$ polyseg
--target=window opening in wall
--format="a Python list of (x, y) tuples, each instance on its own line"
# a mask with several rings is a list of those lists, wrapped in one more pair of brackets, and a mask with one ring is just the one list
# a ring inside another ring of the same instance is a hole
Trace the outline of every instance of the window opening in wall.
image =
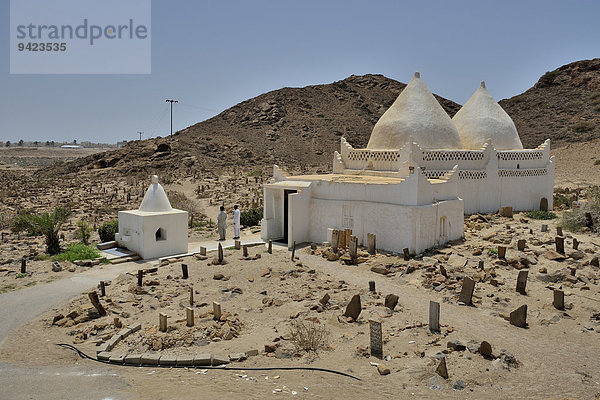
[(166, 240), (166, 231), (162, 228), (160, 228), (156, 231), (155, 236), (156, 241), (159, 241)]
[(353, 229), (353, 211), (351, 206), (343, 206), (342, 209), (342, 226), (345, 228)]

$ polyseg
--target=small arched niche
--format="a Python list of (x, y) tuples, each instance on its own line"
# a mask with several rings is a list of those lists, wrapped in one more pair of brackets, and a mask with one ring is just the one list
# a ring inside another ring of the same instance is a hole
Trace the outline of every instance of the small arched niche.
[(161, 241), (166, 240), (167, 236), (166, 231), (164, 228), (158, 228), (156, 232), (155, 233), (155, 237), (156, 241)]

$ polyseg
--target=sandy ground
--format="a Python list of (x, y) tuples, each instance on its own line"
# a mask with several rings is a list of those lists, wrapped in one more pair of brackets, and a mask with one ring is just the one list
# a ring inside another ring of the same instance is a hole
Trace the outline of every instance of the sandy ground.
[(556, 160), (555, 179), (555, 186), (560, 187), (581, 188), (592, 185), (600, 185), (600, 157), (598, 150), (600, 143), (600, 139), (589, 142), (571, 144), (551, 150), (551, 154), (555, 156)]
[[(488, 221), (466, 220), (465, 242), (452, 245), (407, 262), (396, 256), (378, 255), (357, 266), (348, 266), (339, 261), (330, 262), (306, 248), (296, 251), (299, 259), (292, 262), (286, 249), (270, 255), (261, 247), (250, 248), (250, 260), (243, 259), (239, 250), (225, 250), (227, 265), (218, 265), (191, 257), (181, 261), (189, 265), (190, 279), (182, 280), (180, 262), (172, 263), (145, 277), (143, 292), (136, 289), (134, 274), (124, 274), (112, 281), (103, 300), (110, 315), (68, 327), (52, 325), (54, 316), (90, 306), (86, 295), (78, 296), (10, 334), (0, 352), (0, 361), (13, 367), (67, 370), (77, 362), (83, 369), (100, 369), (99, 380), (115, 374), (116, 386), (106, 386), (114, 398), (197, 398), (199, 390), (215, 398), (257, 398), (291, 396), (310, 398), (438, 397), (463, 398), (593, 398), (600, 390), (600, 324), (591, 317), (600, 311), (599, 270), (587, 264), (600, 248), (598, 235), (576, 234), (581, 243), (578, 252), (572, 251), (572, 235), (566, 234), (567, 257), (562, 261), (551, 260), (555, 232), (550, 221), (550, 232), (541, 233), (541, 222), (522, 220), (518, 213), (511, 219), (487, 215)], [(89, 354), (95, 353), (96, 345), (116, 331), (113, 318), (118, 317), (125, 324), (141, 321), (143, 329), (125, 340), (114, 350), (171, 354), (214, 353), (223, 355), (257, 349), (261, 354), (230, 365), (244, 368), (274, 366), (314, 366), (334, 369), (356, 375), (361, 381), (319, 372), (279, 371), (209, 371), (104, 366), (80, 360), (73, 353), (55, 346), (57, 342), (74, 343)], [(329, 348), (310, 355), (295, 351), (290, 335), (291, 322), (316, 323), (329, 331)], [(383, 322), (384, 354), (391, 356), (388, 362), (368, 356), (370, 318)], [(496, 361), (468, 351), (452, 351), (446, 346), (449, 340), (490, 342)], [(473, 307), (457, 305), (457, 293), (466, 274), (477, 280)], [(528, 329), (512, 326), (502, 317), (523, 304), (528, 304)], [(427, 327), (429, 300), (441, 302), (441, 333), (431, 333)], [(527, 295), (515, 293), (515, 280), (524, 258), (530, 259)], [(341, 317), (350, 298), (357, 293), (362, 299), (362, 311), (356, 323)], [(185, 327), (185, 307), (189, 306), (189, 285), (194, 289), (195, 327)], [(565, 290), (567, 311), (559, 311), (553, 307), (551, 287)], [(224, 312), (230, 313), (225, 322), (212, 321), (212, 301), (220, 301)], [(439, 358), (445, 355), (450, 377), (446, 381), (435, 373)], [(170, 332), (157, 332), (158, 312), (169, 315)], [(399, 303), (393, 312), (383, 306), (384, 297), (391, 292), (399, 296)], [(491, 250), (502, 244), (509, 246), (506, 260), (499, 260)], [(386, 364), (392, 374), (381, 376), (372, 362)], [(25, 398), (40, 387), (35, 384), (28, 389), (14, 390)], [(523, 253), (516, 249), (516, 239), (525, 238), (528, 246)], [(332, 296), (327, 306), (317, 307), (325, 292)], [(389, 273), (383, 276), (370, 270), (374, 267), (386, 267)], [(277, 344), (275, 354), (265, 354), (265, 345)], [(376, 294), (367, 290), (370, 279), (376, 282)], [(479, 259), (485, 262), (484, 272), (477, 268)], [(440, 266), (445, 267), (448, 277), (442, 276)], [(511, 354), (519, 364), (508, 363)], [(227, 331), (233, 332), (232, 338), (225, 340)], [(225, 279), (214, 279), (221, 273)]]

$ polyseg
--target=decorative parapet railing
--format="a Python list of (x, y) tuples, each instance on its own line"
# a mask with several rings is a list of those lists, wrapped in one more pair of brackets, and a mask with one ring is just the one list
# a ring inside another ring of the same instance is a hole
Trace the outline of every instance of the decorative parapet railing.
[(540, 168), (538, 169), (504, 169), (498, 170), (498, 177), (533, 177), (544, 176), (548, 174), (548, 168)]
[[(483, 170), (459, 170), (458, 175), (460, 180), (472, 180), (487, 179), (487, 171)], [(428, 179), (438, 179), (443, 178), (446, 174), (450, 172), (450, 170), (425, 170), (424, 173)]]

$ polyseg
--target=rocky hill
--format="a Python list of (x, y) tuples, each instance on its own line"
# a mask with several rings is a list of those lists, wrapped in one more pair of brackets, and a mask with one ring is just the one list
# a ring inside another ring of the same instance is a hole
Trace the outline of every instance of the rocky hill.
[[(339, 149), (339, 138), (344, 135), (353, 146), (362, 147), (366, 145), (371, 131), (377, 121), (406, 85), (383, 76), (370, 75), (352, 76), (334, 83), (297, 88), (284, 88), (266, 93), (238, 104), (209, 119), (177, 132), (172, 141), (167, 138), (130, 142), (124, 148), (90, 156), (46, 170), (42, 173), (60, 173), (99, 169), (127, 175), (169, 171), (179, 175), (202, 170), (217, 170), (221, 168), (265, 166), (277, 163), (287, 167), (314, 166), (326, 170), (330, 168), (333, 151)], [(515, 122), (525, 147), (535, 147), (548, 138), (552, 139), (554, 147), (574, 142), (588, 141), (600, 137), (600, 58), (571, 63), (543, 75), (533, 87), (522, 94), (499, 102)], [(436, 97), (451, 117), (457, 112), (461, 105), (440, 97)]]
[(571, 143), (584, 142), (600, 138), (600, 59), (596, 59), (574, 62), (544, 74), (533, 87), (522, 94), (499, 102), (513, 119), (525, 147), (534, 147), (540, 144), (547, 138), (552, 139), (552, 147), (559, 147)]

